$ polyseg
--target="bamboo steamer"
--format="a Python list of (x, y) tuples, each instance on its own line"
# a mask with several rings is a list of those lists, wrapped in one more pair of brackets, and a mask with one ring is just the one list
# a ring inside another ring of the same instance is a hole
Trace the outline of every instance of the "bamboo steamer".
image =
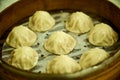
[[(40, 10), (52, 11), (61, 10), (71, 10), (75, 11), (78, 10), (86, 12), (89, 12), (99, 16), (101, 16), (113, 23), (116, 27), (115, 28), (118, 32), (119, 34), (120, 30), (120, 9), (116, 6), (107, 0), (68, 0), (21, 0), (15, 3), (11, 6), (6, 9), (1, 13), (0, 14), (0, 45), (2, 46), (5, 40), (8, 33), (14, 25), (19, 24), (24, 21), (24, 20), (35, 12), (35, 11)], [(61, 79), (66, 80), (116, 80), (118, 76), (119, 78), (120, 72), (120, 53), (119, 48), (118, 48), (112, 57), (107, 60), (97, 67), (99, 67), (99, 69), (91, 68), (89, 68), (85, 71), (78, 72), (73, 74), (69, 74), (59, 75), (48, 74), (34, 73), (21, 70), (14, 68), (11, 66), (2, 61), (2, 59), (1, 58), (0, 65), (0, 76), (6, 80), (63, 80)], [(0, 52), (0, 56), (2, 54), (1, 50)]]

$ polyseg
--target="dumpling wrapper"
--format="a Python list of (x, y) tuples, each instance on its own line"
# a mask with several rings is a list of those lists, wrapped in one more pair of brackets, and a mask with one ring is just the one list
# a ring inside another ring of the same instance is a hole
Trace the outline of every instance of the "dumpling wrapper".
[(106, 59), (110, 56), (109, 53), (108, 54), (105, 50), (98, 48), (94, 48), (89, 50), (85, 52), (84, 52), (80, 58), (79, 62), (82, 69), (86, 69), (87, 68), (95, 65), (99, 63), (100, 63)]
[(46, 31), (52, 28), (55, 24), (55, 20), (48, 12), (44, 11), (37, 11), (33, 14), (34, 15), (30, 17), (29, 20), (29, 28), (33, 30), (34, 31), (36, 31), (41, 32)]
[(57, 74), (61, 74), (72, 73), (76, 72), (80, 70), (81, 70), (81, 68), (79, 64), (73, 59), (66, 55), (61, 55), (56, 57), (51, 61), (50, 62), (49, 64), (48, 62), (47, 69), (47, 73)]
[(90, 31), (88, 35), (88, 39), (90, 43), (96, 46), (111, 46), (115, 43), (117, 42), (118, 38), (118, 34), (108, 25), (104, 23), (99, 23), (101, 24), (96, 24), (94, 28)]
[(74, 12), (76, 13), (72, 13), (69, 18), (66, 22), (66, 26), (65, 26), (67, 30), (75, 33), (81, 34), (87, 32), (92, 28), (93, 28), (93, 22), (91, 18), (92, 17), (90, 17), (84, 13), (82, 12)]
[(37, 62), (38, 62), (39, 56), (37, 52), (33, 49), (30, 47), (20, 47), (16, 49), (15, 49), (11, 52), (11, 56), (9, 60), (8, 58), (8, 63), (13, 66), (17, 68), (25, 70), (29, 70), (36, 66)]
[(21, 25), (19, 26), (14, 27), (7, 37), (6, 42), (8, 45), (13, 47), (16, 48), (24, 46), (29, 46), (33, 45), (37, 38), (36, 34), (32, 31), (26, 27), (25, 27)]
[(57, 32), (53, 32), (45, 42), (44, 44), (44, 48), (50, 52), (56, 54), (67, 54), (71, 51), (72, 51), (76, 44), (76, 40), (70, 35), (64, 32), (60, 31), (55, 31)]

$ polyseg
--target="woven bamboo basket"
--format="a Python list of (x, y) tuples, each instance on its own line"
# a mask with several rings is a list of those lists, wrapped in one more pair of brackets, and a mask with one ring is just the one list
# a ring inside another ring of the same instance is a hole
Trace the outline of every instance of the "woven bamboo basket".
[[(117, 27), (114, 27), (119, 34), (120, 30), (120, 9), (112, 3), (107, 0), (20, 0), (9, 7), (0, 13), (0, 45), (2, 50), (2, 46), (9, 32), (14, 26), (22, 23), (23, 22), (36, 11), (39, 10), (44, 10), (52, 12), (53, 11), (62, 10), (75, 11), (80, 10), (80, 11), (92, 13), (99, 16), (103, 17), (107, 20), (109, 21)], [(8, 80), (117, 80), (117, 79), (120, 75), (120, 54), (119, 47), (113, 54), (113, 56), (109, 58), (109, 59), (102, 63), (98, 66), (99, 68), (97, 69), (89, 68), (88, 67), (87, 72), (76, 72), (78, 73), (60, 75), (50, 74), (34, 73), (22, 70), (17, 69), (9, 65), (2, 60), (2, 57), (0, 59), (0, 75), (3, 79)], [(0, 56), (2, 56), (2, 51), (0, 49)]]

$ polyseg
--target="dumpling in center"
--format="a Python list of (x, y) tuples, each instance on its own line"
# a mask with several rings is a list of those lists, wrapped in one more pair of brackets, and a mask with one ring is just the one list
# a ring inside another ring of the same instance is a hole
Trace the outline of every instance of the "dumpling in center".
[(44, 44), (45, 49), (52, 53), (57, 54), (67, 54), (71, 51), (72, 51), (76, 44), (76, 40), (70, 35), (61, 31), (55, 31), (57, 32), (53, 32), (48, 39), (47, 41), (46, 39), (46, 42)]

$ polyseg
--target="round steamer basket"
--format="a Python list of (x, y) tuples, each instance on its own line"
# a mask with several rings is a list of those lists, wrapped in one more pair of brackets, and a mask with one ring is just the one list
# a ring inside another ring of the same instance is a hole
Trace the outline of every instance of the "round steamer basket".
[(112, 3), (107, 0), (20, 0), (12, 5), (6, 9), (1, 13), (0, 14), (0, 48), (1, 46), (0, 55), (0, 75), (3, 79), (8, 80), (116, 80), (120, 74), (120, 52), (119, 47), (113, 52), (111, 57), (95, 67), (91, 67), (81, 71), (75, 73), (67, 74), (52, 74), (40, 73), (36, 73), (28, 71), (21, 70), (13, 67), (9, 65), (5, 62), (2, 59), (2, 48), (3, 44), (5, 41), (8, 34), (14, 26), (18, 25), (28, 20), (29, 16), (31, 16), (36, 11), (40, 10), (44, 10), (53, 13), (51, 12), (60, 11), (71, 11), (69, 12), (77, 11), (81, 11), (92, 14), (102, 17), (106, 20), (112, 24), (113, 29), (115, 29), (118, 33), (119, 35), (120, 29), (120, 9)]

